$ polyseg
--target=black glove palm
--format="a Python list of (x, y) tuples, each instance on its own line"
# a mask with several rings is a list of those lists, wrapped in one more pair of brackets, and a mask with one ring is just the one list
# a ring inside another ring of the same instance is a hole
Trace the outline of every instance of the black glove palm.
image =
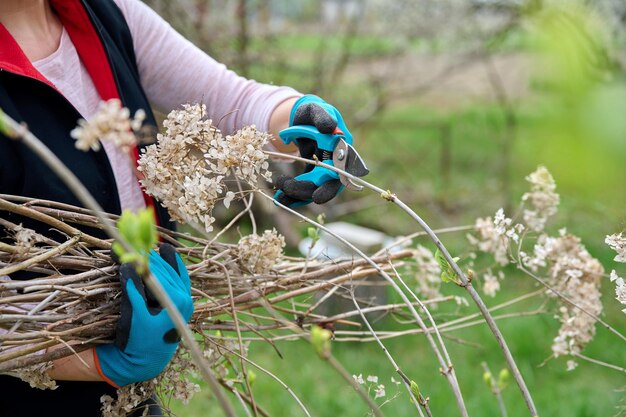
[[(281, 175), (276, 180), (276, 188), (281, 191), (276, 196), (277, 201), (289, 207), (297, 207), (312, 202), (323, 204), (335, 197), (342, 188), (341, 182), (337, 179), (331, 179), (318, 184), (305, 176), (314, 169), (313, 165), (308, 164), (302, 174), (294, 178), (289, 176)], [(307, 125), (314, 126), (320, 133), (329, 134), (338, 133), (352, 137), (347, 129), (339, 111), (316, 96), (304, 96), (294, 105), (289, 126), (300, 125)], [(321, 161), (332, 159), (332, 153), (319, 149), (315, 140), (306, 138), (300, 138), (296, 141), (301, 157), (314, 160), (314, 156)]]

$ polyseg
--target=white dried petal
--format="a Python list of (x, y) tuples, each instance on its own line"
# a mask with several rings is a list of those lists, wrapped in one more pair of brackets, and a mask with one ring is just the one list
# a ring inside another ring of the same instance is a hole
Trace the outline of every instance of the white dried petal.
[(577, 368), (578, 364), (576, 361), (572, 360), (568, 360), (566, 364), (567, 366), (567, 371), (572, 371)]
[(113, 99), (100, 102), (96, 114), (88, 121), (81, 119), (78, 122), (78, 126), (69, 133), (76, 141), (75, 145), (77, 149), (84, 151), (91, 149), (95, 151), (100, 150), (100, 141), (109, 141), (126, 152), (136, 143), (136, 139), (135, 132), (139, 131), (145, 119), (146, 115), (145, 111), (140, 109), (136, 113), (133, 119), (130, 118), (130, 112), (127, 108), (123, 107), (119, 99)]
[(483, 278), (483, 292), (487, 295), (491, 297), (495, 297), (496, 293), (500, 288), (500, 283), (497, 276), (494, 275), (490, 269), (485, 274)]
[(454, 300), (456, 304), (460, 306), (464, 306), (468, 307), (469, 305), (469, 301), (464, 297), (458, 296), (454, 296)]
[(267, 230), (260, 236), (255, 234), (242, 237), (238, 244), (239, 260), (242, 266), (254, 274), (264, 274), (269, 273), (281, 257), (285, 246), (285, 241), (283, 236), (278, 233), (275, 229)]
[(166, 132), (157, 135), (157, 143), (146, 148), (139, 161), (139, 168), (144, 177), (141, 182), (147, 192), (159, 200), (163, 206), (167, 208), (174, 220), (182, 222), (196, 222), (203, 225), (207, 232), (211, 231), (215, 220), (212, 214), (214, 207), (220, 199), (227, 208), (237, 196), (241, 198), (245, 194), (237, 195), (228, 191), (225, 181), (228, 175), (250, 184), (253, 190), (258, 187), (257, 182), (259, 177), (267, 178), (272, 176), (268, 169), (267, 157), (261, 150), (268, 140), (268, 135), (257, 130), (252, 126), (245, 127), (233, 135), (225, 136), (206, 119), (206, 106), (185, 104), (182, 108), (171, 112), (163, 123)]
[(531, 191), (524, 194), (522, 200), (532, 206), (524, 210), (523, 215), (524, 221), (531, 230), (536, 231), (542, 231), (545, 227), (547, 220), (557, 212), (557, 207), (560, 201), (559, 195), (555, 192), (556, 188), (556, 184), (550, 172), (545, 167), (541, 166), (525, 178), (531, 183)]
[(381, 384), (377, 386), (375, 390), (375, 398), (373, 399), (376, 399), (384, 397), (386, 394), (385, 390), (385, 386), (382, 384)]
[(227, 208), (229, 208), (232, 201), (235, 197), (235, 193), (231, 191), (228, 191), (223, 201), (224, 206)]
[(626, 236), (623, 236), (623, 233), (606, 236), (605, 241), (606, 244), (617, 253), (617, 254), (613, 260), (617, 262), (626, 263)]

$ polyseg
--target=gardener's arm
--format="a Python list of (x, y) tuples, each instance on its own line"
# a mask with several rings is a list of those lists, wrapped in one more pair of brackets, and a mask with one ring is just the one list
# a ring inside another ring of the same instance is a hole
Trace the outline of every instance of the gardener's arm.
[[(272, 133), (274, 137), (273, 147), (287, 153), (297, 153), (295, 146), (285, 147), (277, 136), (280, 130), (294, 124), (312, 125), (323, 133), (333, 133), (336, 127), (351, 140), (351, 136), (338, 110), (318, 97), (305, 96), (290, 88), (262, 84), (239, 76), (209, 56), (179, 34), (151, 9), (138, 0), (114, 0), (120, 7), (128, 23), (133, 39), (141, 81), (151, 102), (161, 109), (168, 111), (188, 102), (200, 102), (206, 105), (208, 115), (216, 126), (228, 135), (247, 125), (256, 125), (259, 130)], [(329, 180), (333, 175), (318, 175), (319, 171), (309, 175), (310, 167), (306, 167), (305, 177), (277, 179), (275, 184), (280, 191), (280, 202), (289, 206), (307, 204), (312, 201), (319, 204), (327, 202), (341, 191), (342, 186), (339, 180)], [(308, 159), (315, 155), (322, 160), (323, 152), (314, 144), (298, 141), (300, 155)]]
[(89, 381), (104, 381), (98, 372), (95, 364), (94, 355), (94, 349), (89, 349), (70, 356), (53, 361), (53, 367), (48, 371), (48, 375), (55, 380)]
[[(271, 132), (276, 138), (279, 128), (286, 127), (293, 102), (302, 95), (291, 88), (264, 84), (239, 76), (198, 48), (178, 33), (150, 8), (138, 0), (115, 0), (122, 11), (131, 30), (141, 81), (149, 99), (160, 110), (167, 112), (185, 103), (205, 103), (208, 116), (219, 129), (226, 134), (230, 134), (246, 125), (256, 125), (260, 130)], [(279, 140), (274, 142), (279, 147), (288, 151), (296, 151), (295, 147), (283, 148)]]
[(290, 114), (294, 105), (298, 98), (291, 98), (284, 101), (276, 107), (270, 118), (268, 131), (272, 134), (275, 139), (272, 143), (275, 148), (280, 152), (292, 154), (297, 152), (298, 150), (296, 146), (293, 142), (288, 145), (286, 145), (279, 139), (278, 132), (288, 127)]

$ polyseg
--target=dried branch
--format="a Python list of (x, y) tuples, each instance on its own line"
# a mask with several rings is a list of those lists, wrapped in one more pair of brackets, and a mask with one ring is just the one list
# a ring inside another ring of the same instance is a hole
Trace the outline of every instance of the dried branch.
[[(345, 176), (351, 180), (376, 192), (384, 199), (397, 205), (419, 224), (437, 247), (451, 267), (460, 281), (460, 285), (465, 288), (479, 309), (495, 338), (513, 375), (531, 416), (536, 417), (538, 413), (531, 395), (503, 336), (501, 332), (479, 294), (473, 287), (465, 272), (460, 268), (438, 237), (423, 219), (394, 194), (369, 183), (361, 178), (352, 175), (331, 165), (325, 164), (319, 161), (308, 160), (303, 158), (288, 156), (290, 159), (299, 160), (306, 163), (326, 168)], [(266, 152), (271, 155), (276, 153)]]

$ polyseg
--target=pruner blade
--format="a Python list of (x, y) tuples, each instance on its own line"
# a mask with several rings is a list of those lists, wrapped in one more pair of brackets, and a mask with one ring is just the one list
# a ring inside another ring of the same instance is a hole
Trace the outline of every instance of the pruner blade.
[[(364, 162), (356, 150), (344, 140), (340, 138), (333, 152), (333, 165), (337, 168), (357, 177), (362, 177), (368, 174), (369, 171)], [(340, 181), (346, 188), (355, 191), (362, 191), (363, 186), (354, 183), (351, 179), (344, 175), (340, 174)]]

